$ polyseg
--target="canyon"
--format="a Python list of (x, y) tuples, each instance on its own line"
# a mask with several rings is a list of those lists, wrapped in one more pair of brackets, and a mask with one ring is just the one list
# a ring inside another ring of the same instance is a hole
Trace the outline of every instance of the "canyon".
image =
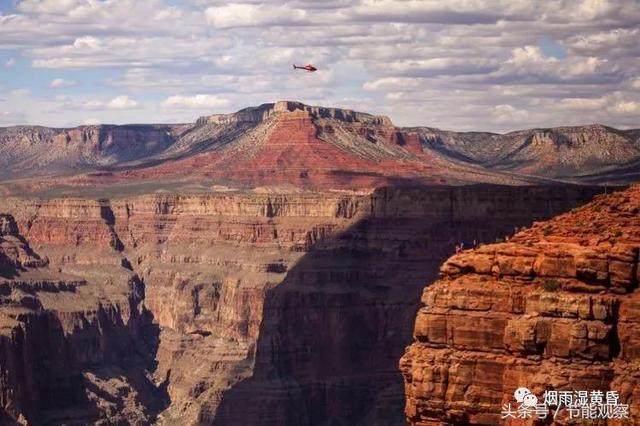
[[(589, 383), (633, 388), (635, 307), (621, 300), (632, 297), (637, 286), (636, 191), (610, 193), (610, 186), (635, 180), (640, 153), (638, 131), (622, 131), (598, 125), (521, 131), (504, 135), (448, 132), (426, 127), (396, 127), (389, 118), (348, 110), (281, 101), (226, 114), (205, 115), (193, 123), (176, 124), (83, 126), (71, 129), (22, 126), (0, 129), (0, 423), (28, 425), (307, 425), (496, 424), (496, 410), (513, 384), (526, 378), (538, 392), (543, 384), (567, 385), (566, 360), (577, 361)], [(543, 293), (537, 288), (553, 278), (556, 292)], [(453, 255), (460, 243), (475, 249)], [(499, 373), (514, 363), (514, 377)], [(592, 207), (580, 207), (604, 192)]]
[(258, 424), (270, 425), (339, 424), (403, 424), (404, 393), (397, 363), (410, 337), (422, 287), (437, 276), (438, 267), (460, 241), (493, 241), (536, 219), (547, 218), (585, 202), (601, 189), (581, 187), (438, 187), (382, 188), (368, 193), (227, 191), (204, 195), (153, 194), (109, 199), (6, 197), (1, 200), (2, 222), (0, 261), (2, 278), (0, 377), (3, 418), (22, 424)]
[[(638, 258), (640, 249), (640, 186), (636, 185), (625, 191), (599, 196), (593, 202), (518, 233), (507, 242), (487, 245), (451, 256), (442, 266), (439, 280), (425, 288), (414, 328), (414, 343), (408, 347), (400, 362), (407, 396), (405, 411), (409, 423), (415, 425), (466, 424), (538, 424), (535, 419), (522, 420), (501, 417), (502, 406), (513, 401), (514, 391), (522, 385), (538, 396), (545, 391), (612, 390), (619, 392), (620, 402), (629, 405), (630, 419), (600, 419), (598, 424), (639, 424), (640, 396), (640, 342), (638, 338), (638, 325), (640, 321), (640, 302)], [(590, 423), (568, 418), (567, 410), (562, 410), (552, 423), (561, 425)]]

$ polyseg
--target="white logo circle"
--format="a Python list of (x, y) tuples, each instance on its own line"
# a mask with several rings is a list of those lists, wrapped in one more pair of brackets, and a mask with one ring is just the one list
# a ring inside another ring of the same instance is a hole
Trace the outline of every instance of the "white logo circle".
[(521, 388), (516, 389), (514, 393), (514, 397), (517, 402), (522, 403), (526, 395), (532, 394), (530, 390), (528, 388), (524, 387), (519, 387)]
[(538, 403), (538, 399), (534, 394), (530, 393), (524, 396), (522, 404), (526, 407), (535, 407)]

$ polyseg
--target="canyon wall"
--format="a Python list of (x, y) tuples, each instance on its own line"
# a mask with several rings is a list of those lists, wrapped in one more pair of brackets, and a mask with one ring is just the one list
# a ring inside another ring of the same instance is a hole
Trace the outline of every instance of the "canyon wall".
[(396, 364), (410, 336), (423, 285), (436, 277), (439, 266), (460, 241), (492, 242), (537, 219), (550, 217), (587, 201), (599, 190), (580, 187), (479, 187), (381, 188), (372, 193), (334, 192), (292, 192), (288, 193), (232, 192), (207, 195), (150, 195), (131, 198), (30, 200), (10, 197), (0, 200), (0, 212), (5, 214), (0, 254), (2, 334), (0, 342), (0, 399), (4, 418), (31, 424), (98, 423), (113, 415), (131, 423), (310, 425), (336, 421), (340, 424), (402, 424), (403, 386)]
[[(442, 265), (440, 280), (425, 288), (414, 328), (414, 343), (408, 347), (400, 363), (405, 382), (407, 419), (412, 425), (473, 424), (491, 425), (508, 424), (542, 424), (534, 417), (527, 420), (501, 417), (503, 404), (515, 403), (513, 395), (518, 387), (527, 387), (540, 399), (545, 391), (617, 391), (620, 396), (620, 403), (629, 405), (630, 419), (596, 419), (597, 424), (640, 424), (640, 342), (637, 335), (640, 324), (640, 302), (638, 257), (640, 249), (640, 187), (636, 186), (626, 191), (599, 196), (594, 202), (519, 233), (506, 243), (488, 245), (453, 256)], [(593, 423), (569, 418), (567, 409), (560, 411), (553, 424), (563, 425)]]

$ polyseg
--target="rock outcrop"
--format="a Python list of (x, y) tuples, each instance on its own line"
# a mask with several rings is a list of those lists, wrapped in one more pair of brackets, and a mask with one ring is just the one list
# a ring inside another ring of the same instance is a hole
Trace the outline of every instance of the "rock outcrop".
[(95, 125), (66, 129), (58, 129), (35, 126), (27, 126), (0, 128), (0, 180), (59, 174), (64, 174), (84, 172), (151, 157), (167, 149), (188, 126), (178, 125), (127, 125), (123, 126), (105, 125)]
[(127, 193), (132, 190), (131, 182), (136, 181), (138, 194), (169, 187), (180, 191), (194, 185), (223, 185), (238, 188), (252, 188), (267, 185), (293, 185), (316, 189), (370, 189), (381, 186), (448, 185), (483, 183), (515, 185), (557, 183), (625, 183), (637, 179), (640, 148), (636, 131), (615, 129), (598, 125), (526, 130), (502, 135), (476, 132), (458, 133), (423, 127), (409, 128), (395, 126), (389, 118), (344, 109), (313, 106), (291, 101), (282, 101), (244, 109), (234, 113), (201, 117), (195, 123), (163, 125), (85, 126), (69, 129), (56, 129), (33, 126), (0, 128), (0, 194), (30, 193), (47, 196), (78, 193), (79, 188), (99, 188), (104, 193)]
[(369, 193), (232, 191), (206, 195), (151, 195), (93, 200), (75, 198), (40, 200), (5, 198), (0, 201), (0, 210), (12, 216), (0, 227), (28, 245), (45, 263), (28, 267), (19, 255), (21, 269), (2, 279), (6, 296), (0, 307), (5, 323), (0, 359), (2, 407), (5, 416), (34, 424), (95, 423), (112, 416), (124, 422), (171, 424), (317, 424), (335, 417), (347, 424), (401, 424), (404, 395), (396, 364), (410, 335), (423, 280), (436, 277), (439, 266), (459, 241), (490, 241), (511, 233), (514, 227), (567, 210), (587, 200), (599, 190), (576, 187), (508, 188), (510, 187), (470, 187), (386, 188)]
[(539, 129), (521, 130), (503, 134), (476, 132), (456, 132), (427, 128), (417, 128), (411, 129), (418, 133), (426, 146), (449, 157), (457, 158), (475, 164), (480, 164), (488, 169), (584, 182), (636, 182), (639, 176), (640, 146), (637, 130), (620, 130), (602, 125), (593, 125)]
[[(602, 424), (638, 424), (640, 411), (640, 341), (637, 336), (640, 323), (640, 300), (638, 259), (640, 247), (640, 185), (628, 190), (601, 196), (589, 204), (520, 232), (507, 242), (487, 245), (452, 256), (442, 266), (440, 279), (425, 288), (414, 328), (414, 343), (408, 347), (400, 362), (405, 383), (407, 420), (414, 425), (469, 424), (501, 425), (501, 406), (513, 401), (513, 391), (523, 385), (539, 396), (546, 390), (610, 390), (619, 392), (621, 403), (629, 404), (632, 417), (629, 421), (602, 420)], [(575, 424), (561, 412), (553, 424)]]
[(17, 225), (12, 215), (0, 214), (0, 276), (11, 277), (28, 268), (33, 268), (46, 267), (48, 264), (48, 259), (39, 257), (36, 253), (34, 253), (19, 233)]
[(0, 218), (0, 404), (0, 424), (148, 424), (163, 403), (162, 391), (154, 386), (142, 372), (153, 362), (153, 326), (143, 306), (144, 285), (134, 272), (111, 265), (109, 272), (77, 273), (63, 272), (61, 267), (50, 268), (48, 259), (34, 252), (19, 229), (22, 225), (4, 213)]
[(255, 123), (267, 120), (270, 117), (296, 111), (304, 111), (308, 113), (310, 118), (317, 119), (333, 119), (339, 121), (351, 123), (359, 123), (392, 127), (393, 125), (390, 119), (384, 116), (378, 116), (356, 111), (338, 108), (332, 108), (317, 106), (311, 106), (295, 101), (277, 101), (279, 102), (265, 104), (255, 107), (250, 107), (231, 114), (217, 114), (204, 117), (200, 117), (197, 121), (198, 124), (208, 123), (217, 124), (225, 124), (237, 122), (251, 122)]

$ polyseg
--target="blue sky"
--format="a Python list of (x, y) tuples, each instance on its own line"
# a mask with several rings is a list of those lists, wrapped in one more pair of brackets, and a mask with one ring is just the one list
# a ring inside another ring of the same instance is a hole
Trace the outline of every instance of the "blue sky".
[[(214, 0), (0, 0), (0, 126), (26, 123), (68, 127), (85, 123), (191, 122), (201, 115), (233, 111), (247, 106), (287, 99), (313, 104), (351, 108), (390, 116), (399, 125), (425, 125), (447, 129), (506, 131), (521, 128), (594, 123), (598, 122), (622, 128), (640, 127), (640, 3), (636, 0), (550, 0), (546, 2), (457, 0), (304, 0), (282, 1), (241, 0), (234, 2)], [(293, 63), (314, 63), (320, 70), (315, 74), (292, 71)]]

